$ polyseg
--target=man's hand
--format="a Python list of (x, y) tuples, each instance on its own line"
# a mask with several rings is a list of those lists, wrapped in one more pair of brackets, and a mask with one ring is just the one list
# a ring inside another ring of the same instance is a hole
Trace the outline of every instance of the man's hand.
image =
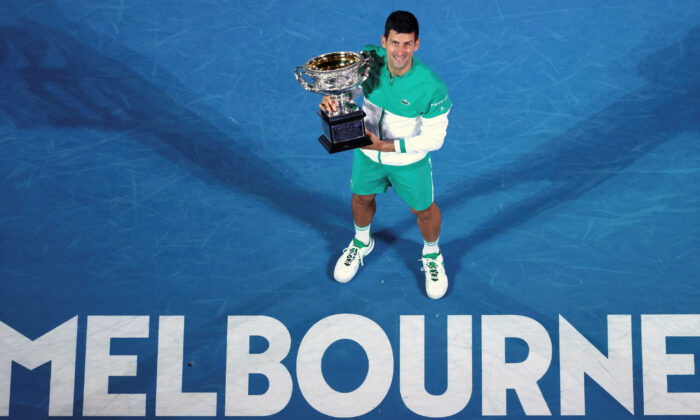
[(337, 112), (337, 105), (335, 101), (329, 96), (324, 96), (319, 106), (322, 110), (326, 112), (326, 113)]
[(374, 150), (386, 152), (394, 152), (395, 150), (394, 141), (392, 140), (384, 141), (380, 139), (374, 134), (368, 130), (365, 132), (372, 142), (372, 144), (367, 146), (362, 147), (362, 149), (370, 150)]

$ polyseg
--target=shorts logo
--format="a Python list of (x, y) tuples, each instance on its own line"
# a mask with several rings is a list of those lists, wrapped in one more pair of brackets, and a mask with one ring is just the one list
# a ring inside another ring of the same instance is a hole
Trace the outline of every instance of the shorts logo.
[(410, 105), (409, 101), (405, 99), (402, 99), (401, 102), (404, 105)]

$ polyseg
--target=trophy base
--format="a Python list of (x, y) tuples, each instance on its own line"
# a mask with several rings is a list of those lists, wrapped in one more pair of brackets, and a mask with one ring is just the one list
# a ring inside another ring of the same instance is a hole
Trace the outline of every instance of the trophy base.
[(329, 116), (324, 111), (317, 111), (321, 118), (323, 133), (318, 140), (326, 149), (330, 153), (335, 153), (373, 144), (365, 132), (364, 119), (365, 113), (360, 109), (343, 115)]
[(365, 146), (372, 144), (372, 142), (368, 136), (366, 136), (349, 141), (333, 143), (324, 135), (321, 135), (318, 140), (330, 154), (353, 149)]

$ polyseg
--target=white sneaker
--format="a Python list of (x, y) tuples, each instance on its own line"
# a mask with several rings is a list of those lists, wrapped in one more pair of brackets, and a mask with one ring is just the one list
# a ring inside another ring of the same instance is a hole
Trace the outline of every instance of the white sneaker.
[(335, 280), (341, 283), (347, 283), (354, 277), (358, 270), (360, 265), (363, 265), (363, 258), (369, 254), (373, 250), (374, 244), (373, 238), (370, 238), (370, 243), (366, 246), (360, 241), (354, 238), (345, 249), (335, 265), (334, 274)]
[(441, 253), (433, 254), (424, 255), (421, 259), (423, 266), (420, 270), (425, 272), (425, 286), (428, 297), (435, 299), (439, 299), (445, 295), (448, 287), (448, 280), (445, 271), (443, 257)]

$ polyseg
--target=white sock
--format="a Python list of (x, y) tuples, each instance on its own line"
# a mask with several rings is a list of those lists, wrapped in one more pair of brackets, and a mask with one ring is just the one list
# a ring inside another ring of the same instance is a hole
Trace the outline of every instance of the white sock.
[(362, 242), (363, 244), (368, 245), (369, 245), (370, 241), (370, 228), (371, 224), (364, 227), (360, 227), (356, 224), (354, 224), (355, 228), (355, 238)]
[(424, 240), (424, 245), (422, 253), (423, 255), (432, 254), (436, 254), (440, 252), (440, 249), (438, 244), (439, 238), (437, 240), (433, 242), (429, 242)]

